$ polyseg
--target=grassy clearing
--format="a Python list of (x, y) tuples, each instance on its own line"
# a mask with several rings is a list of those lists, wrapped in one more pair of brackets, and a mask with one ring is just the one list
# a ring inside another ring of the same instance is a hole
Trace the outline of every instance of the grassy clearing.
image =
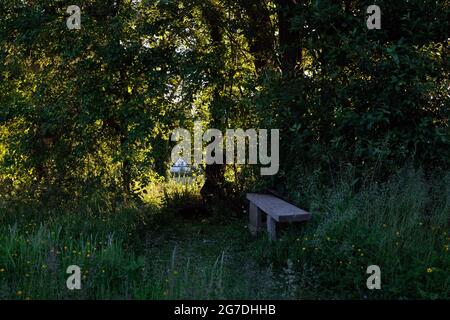
[[(373, 184), (356, 192), (351, 179), (343, 179), (333, 188), (321, 189), (304, 182), (294, 189), (293, 198), (303, 199), (314, 214), (314, 220), (306, 225), (284, 227), (279, 242), (270, 244), (263, 233), (259, 238), (251, 238), (246, 227), (246, 218), (212, 217), (193, 220), (186, 220), (174, 215), (176, 207), (199, 198), (196, 189), (171, 185), (169, 193), (158, 187), (149, 192), (154, 203), (139, 207), (115, 209), (109, 203), (96, 200), (77, 208), (44, 209), (35, 204), (17, 204), (4, 202), (0, 204), (0, 298), (9, 299), (282, 299), (450, 299), (450, 176), (427, 180), (420, 172), (404, 172), (387, 184)], [(75, 264), (83, 270), (83, 291), (71, 292), (66, 289), (66, 267)], [(371, 265), (380, 265), (382, 272), (382, 291), (369, 291), (366, 287), (366, 268)]]
[[(276, 298), (278, 294), (273, 286), (273, 274), (266, 268), (257, 265), (249, 256), (251, 239), (245, 227), (245, 220), (239, 219), (217, 224), (217, 218), (194, 222), (174, 217), (168, 210), (159, 211), (153, 206), (142, 208), (125, 209), (112, 213), (105, 204), (76, 209), (70, 208), (46, 211), (29, 205), (11, 205), (1, 207), (0, 246), (0, 299), (233, 299)], [(83, 290), (71, 293), (66, 287), (66, 268), (71, 265), (79, 265), (83, 273)]]

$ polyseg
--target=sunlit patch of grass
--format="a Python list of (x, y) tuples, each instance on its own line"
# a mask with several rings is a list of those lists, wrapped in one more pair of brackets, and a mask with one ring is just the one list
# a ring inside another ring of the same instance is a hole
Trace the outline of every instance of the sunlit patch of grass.
[[(187, 221), (169, 216), (164, 219), (156, 217), (168, 215), (168, 211), (151, 206), (118, 208), (114, 211), (106, 199), (91, 199), (89, 203), (75, 208), (46, 208), (17, 203), (0, 209), (0, 298), (13, 299), (191, 299), (234, 298), (239, 297), (247, 299), (268, 297), (271, 289), (264, 286), (271, 281), (254, 281), (263, 274), (248, 258), (249, 254), (244, 248), (251, 239), (244, 228), (245, 221), (234, 220), (222, 225), (211, 225), (206, 218), (200, 221)], [(168, 202), (172, 199), (180, 199), (171, 203), (182, 204), (184, 196), (198, 197), (199, 187), (168, 183), (158, 196)], [(67, 275), (66, 270), (69, 265), (79, 265), (82, 271), (82, 291), (69, 291), (66, 286)], [(158, 223), (165, 220), (164, 226)], [(244, 265), (246, 273), (242, 273)]]

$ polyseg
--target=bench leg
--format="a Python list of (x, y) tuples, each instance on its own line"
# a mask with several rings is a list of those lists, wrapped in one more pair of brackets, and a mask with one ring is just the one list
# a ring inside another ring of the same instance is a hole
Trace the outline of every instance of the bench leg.
[(262, 213), (260, 209), (252, 203), (250, 203), (249, 214), (250, 225), (249, 226), (250, 231), (254, 236), (261, 230), (262, 224)]
[(276, 221), (271, 216), (267, 215), (267, 230), (269, 238), (271, 241), (275, 241), (277, 237), (276, 232)]

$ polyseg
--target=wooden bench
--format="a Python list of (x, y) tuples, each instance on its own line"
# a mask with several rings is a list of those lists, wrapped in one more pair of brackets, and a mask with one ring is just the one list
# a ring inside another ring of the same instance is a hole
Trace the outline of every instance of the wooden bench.
[(267, 230), (270, 240), (276, 240), (276, 229), (277, 223), (300, 222), (309, 221), (311, 218), (311, 214), (283, 200), (272, 195), (251, 193), (246, 195), (250, 203), (249, 212), (249, 218), (250, 222), (249, 227), (250, 231), (254, 235), (263, 230), (263, 214), (266, 214), (267, 218)]

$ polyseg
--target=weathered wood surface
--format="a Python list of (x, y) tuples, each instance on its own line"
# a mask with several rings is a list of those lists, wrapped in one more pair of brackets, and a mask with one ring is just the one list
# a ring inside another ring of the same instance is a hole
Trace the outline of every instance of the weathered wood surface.
[(271, 195), (263, 194), (257, 194), (251, 193), (247, 195), (247, 199), (253, 204), (265, 213), (273, 218), (276, 222), (298, 222), (309, 221), (311, 218), (311, 214), (283, 200)]
[(250, 232), (254, 235), (258, 234), (256, 233), (263, 230), (263, 223), (262, 221), (263, 219), (263, 214), (261, 210), (254, 204), (250, 202), (249, 214), (250, 222), (249, 226)]
[(267, 230), (269, 238), (272, 241), (276, 240), (277, 236), (276, 229), (276, 221), (272, 217), (268, 215), (267, 218)]

